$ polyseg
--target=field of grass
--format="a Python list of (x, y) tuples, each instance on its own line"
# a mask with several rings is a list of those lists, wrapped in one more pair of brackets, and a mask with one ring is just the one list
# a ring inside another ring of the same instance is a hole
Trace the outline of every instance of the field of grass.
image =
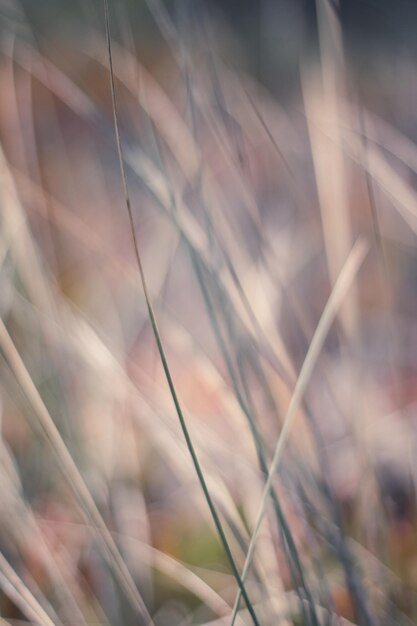
[[(311, 626), (410, 626), (417, 622), (417, 142), (417, 75), (412, 53), (388, 48), (377, 63), (348, 45), (336, 2), (317, 0), (307, 47), (285, 38), (279, 10), (265, 13), (246, 42), (210, 3), (148, 1), (136, 4), (119, 1), (77, 3), (48, 31), (49, 4), (0, 0), (0, 625)], [(274, 58), (274, 31), (283, 37), (276, 49), (292, 50), (291, 60)], [(282, 76), (285, 63), (288, 81), (280, 86), (270, 77)], [(299, 25), (301, 13), (294, 12), (288, 24)], [(263, 56), (256, 47), (265, 33)]]

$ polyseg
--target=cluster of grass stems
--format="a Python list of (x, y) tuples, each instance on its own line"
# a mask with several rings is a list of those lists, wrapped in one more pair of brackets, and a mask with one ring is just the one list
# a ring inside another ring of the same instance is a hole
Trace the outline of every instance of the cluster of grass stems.
[[(0, 584), (5, 624), (233, 624), (318, 626), (355, 623), (359, 626), (415, 623), (417, 608), (408, 573), (395, 565), (391, 537), (403, 529), (386, 508), (378, 473), (378, 457), (368, 449), (369, 431), (388, 405), (376, 371), (364, 368), (364, 321), (368, 284), (378, 282), (386, 376), (397, 390), (398, 350), (394, 325), (395, 295), (383, 224), (387, 224), (411, 246), (417, 230), (417, 197), (403, 170), (416, 171), (417, 147), (347, 95), (348, 76), (338, 15), (331, 0), (317, 0), (319, 63), (300, 62), (301, 104), (295, 128), (282, 107), (255, 80), (227, 69), (217, 54), (210, 23), (202, 19), (199, 43), (187, 41), (190, 17), (184, 12), (175, 23), (160, 0), (148, 0), (148, 8), (160, 30), (176, 81), (176, 99), (169, 96), (133, 54), (127, 24), (106, 0), (101, 14), (104, 36), (96, 31), (80, 53), (106, 83), (105, 105), (91, 85), (72, 77), (42, 51), (17, 5), (8, 4), (1, 45), (5, 116), (11, 126), (0, 147), (1, 261), (2, 283), (0, 337), (4, 425), (1, 440)], [(59, 189), (63, 177), (71, 188), (71, 159), (78, 148), (66, 147), (65, 114), (76, 120), (75, 131), (101, 143), (87, 174), (96, 204), (86, 214), (70, 206), (83, 192)], [(159, 474), (168, 494), (160, 499), (171, 537), (194, 528), (208, 540), (213, 557), (201, 563), (186, 563), (179, 548), (164, 548), (152, 500), (161, 485), (146, 473)], [(328, 431), (336, 423), (352, 452), (346, 456), (346, 485), (354, 475), (352, 492), (343, 500)], [(80, 259), (80, 277), (89, 295), (67, 293), (60, 272), (74, 247)], [(263, 164), (278, 180), (271, 216), (260, 206)], [(68, 517), (49, 521), (41, 500), (60, 502)], [(66, 539), (75, 535), (75, 547), (53, 544), (48, 528), (61, 525)], [(297, 285), (302, 276), (321, 289), (313, 306)], [(392, 448), (413, 478), (412, 443), (408, 451)], [(43, 163), (48, 139), (59, 167)], [(122, 47), (111, 35), (119, 19), (126, 41)], [(408, 427), (393, 420), (399, 439)], [(362, 189), (354, 204), (352, 189), (359, 181)], [(111, 242), (117, 232), (122, 251)]]

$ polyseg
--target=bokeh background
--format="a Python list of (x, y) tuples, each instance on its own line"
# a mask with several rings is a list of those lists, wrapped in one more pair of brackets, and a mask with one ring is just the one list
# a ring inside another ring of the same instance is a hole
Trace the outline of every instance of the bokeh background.
[[(258, 623), (302, 626), (413, 624), (417, 618), (417, 514), (416, 510), (417, 392), (417, 144), (416, 4), (411, 1), (213, 1), (109, 0), (109, 20), (118, 126), (138, 248), (174, 386), (210, 494), (238, 569), (242, 572), (261, 502), (266, 509), (245, 583)], [(194, 469), (162, 366), (139, 275), (117, 152), (103, 2), (0, 0), (0, 336), (1, 424), (0, 473), (0, 623), (134, 625), (230, 624), (238, 586)], [(236, 624), (256, 623), (243, 599), (238, 606)], [(267, 471), (275, 454), (272, 494), (263, 495)]]

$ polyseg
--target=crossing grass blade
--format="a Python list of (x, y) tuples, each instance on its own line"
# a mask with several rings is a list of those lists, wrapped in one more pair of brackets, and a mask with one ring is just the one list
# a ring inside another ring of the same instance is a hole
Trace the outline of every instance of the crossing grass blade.
[[(243, 581), (247, 574), (252, 560), (257, 538), (273, 483), (281, 458), (304, 393), (325, 340), (337, 313), (340, 305), (355, 277), (367, 253), (368, 247), (366, 240), (362, 238), (356, 241), (339, 275), (321, 316), (300, 371), (275, 449), (264, 490), (242, 573)], [(236, 598), (230, 626), (234, 624), (240, 600), (239, 593)]]

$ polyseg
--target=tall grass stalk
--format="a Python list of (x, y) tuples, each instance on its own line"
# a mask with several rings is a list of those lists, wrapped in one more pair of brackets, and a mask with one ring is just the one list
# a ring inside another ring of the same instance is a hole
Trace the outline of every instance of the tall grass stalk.
[(150, 298), (140, 256), (133, 215), (124, 167), (124, 161), (118, 123), (117, 105), (113, 66), (108, 1), (104, 0), (106, 28), (112, 99), (114, 123), (120, 170), (122, 178), (126, 204), (134, 246), (136, 260), (140, 276), (141, 283), (153, 332), (164, 371), (188, 450), (192, 459), (194, 467), (217, 531), (233, 573), (235, 577), (241, 594), (244, 599), (249, 612), (255, 626), (260, 626), (254, 609), (241, 578), (216, 509), (209, 492), (205, 478), (194, 448), (185, 420), (175, 388), (158, 328), (156, 318)]
[[(337, 313), (338, 309), (354, 279), (367, 253), (368, 245), (364, 239), (359, 239), (354, 245), (341, 271), (324, 309), (300, 371), (275, 449), (255, 523), (241, 578), (245, 579), (250, 567), (259, 531), (273, 483), (292, 426), (302, 400), (303, 395), (307, 386), (323, 345)], [(230, 626), (234, 624), (240, 600), (239, 593), (236, 598)]]

